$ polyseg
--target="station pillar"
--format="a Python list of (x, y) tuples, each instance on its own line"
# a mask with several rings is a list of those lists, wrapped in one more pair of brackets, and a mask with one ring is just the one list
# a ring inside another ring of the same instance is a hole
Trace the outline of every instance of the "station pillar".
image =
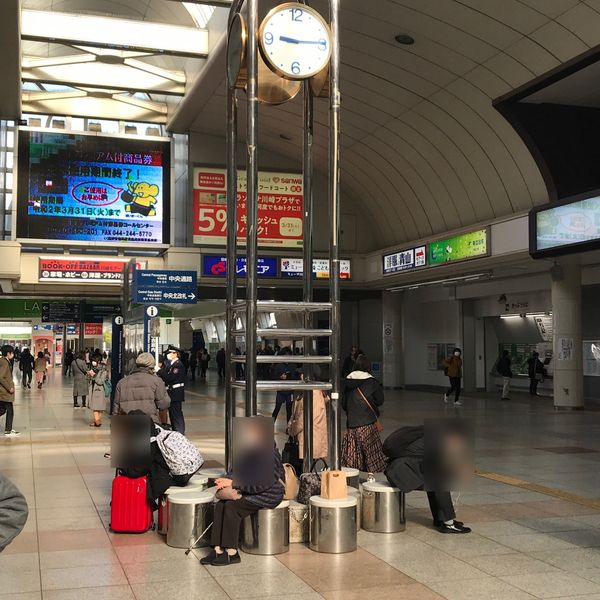
[(402, 294), (385, 291), (382, 293), (383, 321), (382, 383), (387, 388), (401, 388), (404, 384), (403, 344), (402, 335), (403, 326), (402, 321)]
[(554, 351), (553, 355), (554, 371), (554, 405), (556, 410), (579, 410), (584, 408), (583, 381), (581, 301), (581, 266), (577, 257), (563, 260), (551, 269), (552, 283), (552, 304), (554, 328)]

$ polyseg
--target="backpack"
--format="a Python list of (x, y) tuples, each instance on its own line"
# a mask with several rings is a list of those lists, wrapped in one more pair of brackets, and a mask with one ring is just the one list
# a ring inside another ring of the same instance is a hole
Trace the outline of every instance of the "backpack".
[(195, 473), (203, 464), (204, 460), (199, 451), (183, 434), (175, 431), (169, 431), (155, 425), (155, 428), (158, 432), (156, 436), (151, 438), (151, 442), (155, 440), (172, 475), (187, 475)]

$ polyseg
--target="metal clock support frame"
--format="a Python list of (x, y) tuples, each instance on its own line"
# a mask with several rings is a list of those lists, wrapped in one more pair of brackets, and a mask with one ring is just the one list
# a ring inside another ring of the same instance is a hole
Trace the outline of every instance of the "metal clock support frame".
[[(313, 302), (312, 270), (313, 248), (313, 94), (308, 79), (303, 83), (304, 101), (303, 171), (304, 194), (303, 289), (301, 302), (258, 301), (257, 283), (258, 141), (259, 96), (258, 91), (258, 0), (246, 0), (248, 33), (246, 53), (247, 81), (246, 93), (247, 99), (247, 232), (246, 243), (247, 263), (246, 298), (239, 302), (236, 269), (231, 267), (237, 263), (237, 144), (238, 140), (237, 89), (228, 84), (227, 101), (227, 289), (226, 316), (227, 327), (226, 346), (226, 464), (231, 468), (233, 420), (236, 413), (235, 394), (237, 389), (245, 389), (245, 416), (257, 415), (257, 391), (302, 391), (304, 395), (304, 470), (310, 470), (313, 444), (312, 394), (314, 390), (331, 391), (329, 449), (331, 468), (340, 469), (341, 421), (340, 390), (340, 266), (339, 251), (340, 229), (340, 179), (339, 158), (340, 136), (340, 89), (339, 0), (329, 0), (332, 53), (329, 68), (329, 178), (330, 254), (329, 302)], [(294, 356), (293, 361), (307, 365), (305, 382), (259, 381), (257, 377), (257, 362), (287, 362), (290, 358), (274, 356), (256, 357), (256, 336), (304, 340), (304, 356)], [(265, 329), (258, 326), (258, 312), (293, 312), (303, 314), (303, 329)], [(331, 364), (329, 382), (312, 381), (310, 364)], [(327, 310), (330, 314), (329, 328), (314, 329), (313, 313)], [(317, 337), (330, 336), (330, 352), (328, 356), (317, 356), (315, 345)], [(245, 0), (232, 0), (228, 24), (242, 9)], [(236, 338), (246, 338), (246, 356), (236, 355)], [(236, 366), (239, 362), (245, 364), (245, 381), (236, 380)], [(237, 315), (245, 313), (245, 328), (239, 328)], [(308, 6), (308, 0), (298, 1)]]

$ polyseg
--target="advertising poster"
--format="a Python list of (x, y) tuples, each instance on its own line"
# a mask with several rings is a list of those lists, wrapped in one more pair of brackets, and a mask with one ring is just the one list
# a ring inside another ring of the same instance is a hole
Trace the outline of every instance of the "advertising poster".
[(574, 343), (573, 338), (559, 337), (557, 341), (558, 346), (557, 351), (557, 359), (560, 361), (566, 361), (574, 359), (573, 353), (573, 349)]
[(168, 214), (170, 195), (170, 146), (168, 141), (123, 138), (104, 136), (19, 130), (19, 185), (17, 237), (27, 239), (97, 242), (125, 244), (165, 244), (169, 243)]
[[(258, 243), (262, 246), (302, 248), (303, 235), (303, 179), (301, 174), (274, 172), (259, 172), (258, 189)], [(226, 182), (226, 169), (199, 167), (193, 170), (193, 242), (197, 244), (225, 246), (227, 229)], [(238, 174), (237, 207), (237, 225), (238, 243), (245, 244), (247, 215), (246, 204), (247, 189), (246, 172), (239, 170)]]
[(488, 229), (482, 229), (430, 243), (428, 257), (430, 265), (437, 265), (449, 262), (460, 261), (485, 256), (489, 253), (488, 242)]
[(409, 249), (389, 254), (383, 256), (383, 274), (386, 275), (416, 268), (420, 268), (426, 266), (426, 246), (420, 246), (418, 247)]
[(592, 241), (600, 239), (600, 197), (594, 197), (561, 206), (546, 209), (536, 213), (536, 228), (537, 234), (536, 241), (537, 249), (541, 250), (559, 247), (584, 242)]
[[(226, 277), (227, 271), (227, 258), (223, 256), (202, 255), (202, 275), (206, 277)], [(260, 277), (277, 277), (277, 259), (274, 257), (259, 257), (257, 260), (257, 275)], [(247, 264), (246, 257), (237, 257), (237, 261), (236, 274), (240, 277), (247, 277)]]
[(123, 279), (123, 267), (128, 260), (110, 259), (92, 259), (52, 257), (39, 257), (39, 271), (38, 278), (40, 282), (58, 282), (95, 283), (120, 285)]
[[(281, 276), (291, 278), (302, 278), (303, 274), (303, 258), (285, 258), (281, 260)], [(313, 278), (318, 279), (329, 279), (330, 271), (330, 261), (327, 259), (313, 259), (313, 265), (312, 270)], [(351, 279), (351, 261), (343, 258), (340, 262), (340, 279)]]

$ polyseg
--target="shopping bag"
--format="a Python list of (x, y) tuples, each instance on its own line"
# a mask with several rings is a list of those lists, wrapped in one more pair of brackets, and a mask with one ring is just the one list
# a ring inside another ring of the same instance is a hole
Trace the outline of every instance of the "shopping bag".
[(288, 463), (283, 463), (284, 475), (285, 475), (283, 483), (285, 488), (284, 499), (287, 500), (293, 500), (296, 498), (298, 491), (298, 480), (296, 472), (293, 466)]
[(347, 497), (347, 488), (346, 473), (342, 471), (326, 470), (321, 473), (321, 497), (328, 499), (342, 499)]

